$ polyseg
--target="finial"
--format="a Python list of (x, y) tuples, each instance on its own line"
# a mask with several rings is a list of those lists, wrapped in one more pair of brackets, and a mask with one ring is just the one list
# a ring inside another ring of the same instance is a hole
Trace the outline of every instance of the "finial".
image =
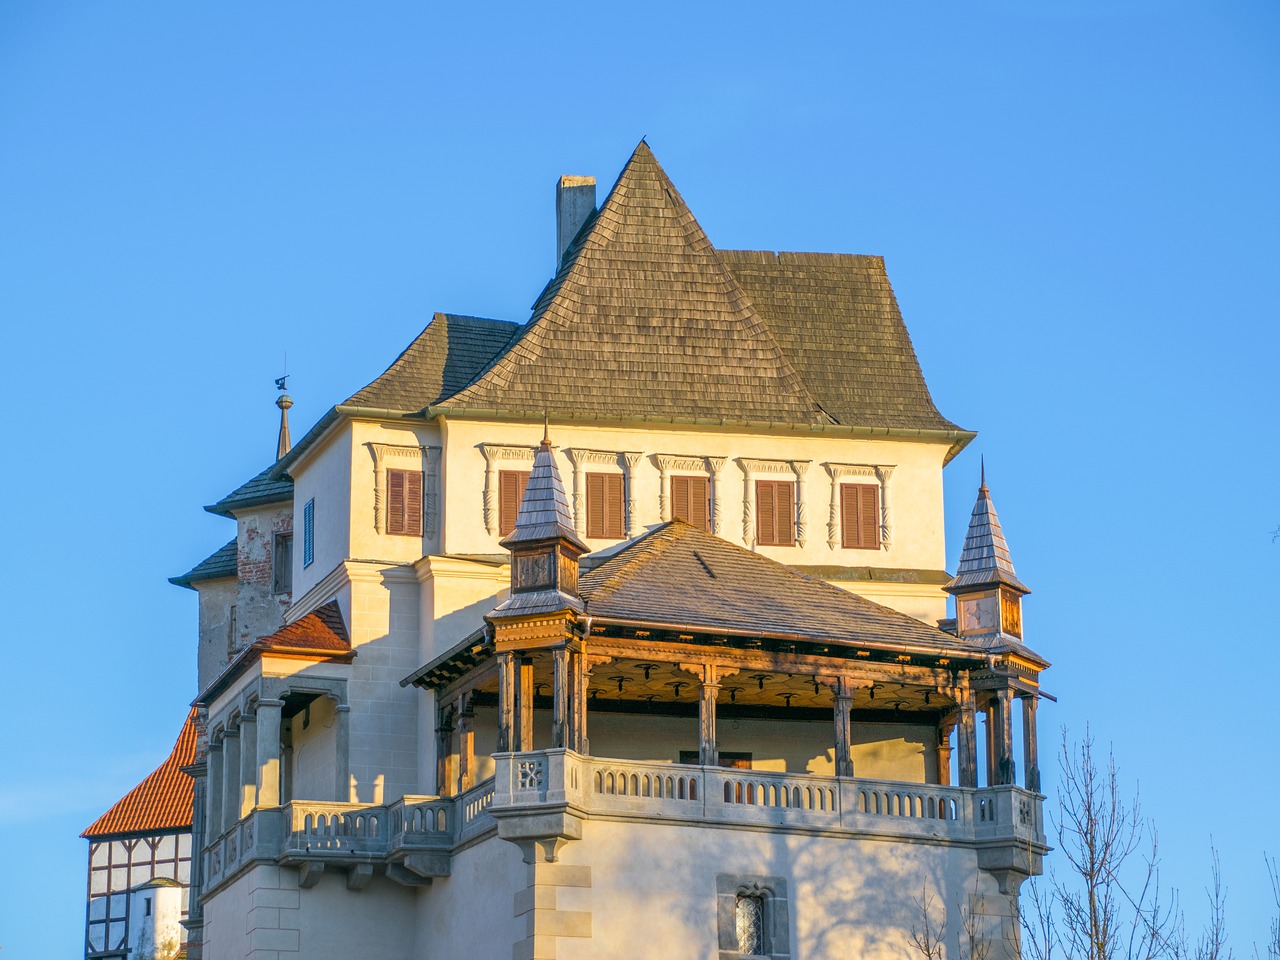
[(274, 402), (281, 412), (277, 451), (277, 461), (285, 456), (290, 450), (292, 446), (288, 421), (288, 410), (293, 406), (293, 399), (285, 392), (288, 376), (287, 372), (281, 377), (275, 379), (275, 385), (281, 392)]
[(985, 457), (984, 455), (980, 457), (981, 474), (980, 491), (983, 492), (989, 492), (985, 480)]
[(549, 438), (549, 422), (548, 411), (544, 408), (544, 436), (541, 443), (545, 447), (549, 449), (551, 445)]

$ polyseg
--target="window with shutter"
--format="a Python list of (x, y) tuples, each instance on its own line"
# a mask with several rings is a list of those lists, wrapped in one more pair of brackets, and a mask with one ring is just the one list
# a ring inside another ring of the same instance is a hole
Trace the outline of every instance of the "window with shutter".
[(672, 517), (683, 520), (704, 531), (710, 531), (709, 482), (708, 477), (686, 476), (673, 476), (670, 480), (672, 511)]
[(795, 541), (794, 517), (794, 483), (790, 481), (762, 481), (756, 481), (757, 509), (757, 542), (762, 545), (793, 545)]
[(514, 529), (519, 509), (530, 475), (530, 471), (499, 471), (499, 537), (505, 537)]
[(880, 524), (879, 487), (875, 484), (841, 484), (842, 547), (854, 549), (880, 549)]
[(273, 553), (273, 593), (279, 595), (291, 593), (292, 587), (293, 533), (277, 533), (274, 538)]
[(314, 497), (305, 503), (303, 514), (303, 564), (304, 568), (310, 565), (314, 559)]
[(619, 474), (588, 473), (586, 479), (587, 537), (599, 539), (622, 539), (624, 535), (624, 524), (623, 477)]
[(387, 469), (386, 474), (387, 500), (387, 534), (422, 536), (422, 501), (423, 479), (421, 471)]

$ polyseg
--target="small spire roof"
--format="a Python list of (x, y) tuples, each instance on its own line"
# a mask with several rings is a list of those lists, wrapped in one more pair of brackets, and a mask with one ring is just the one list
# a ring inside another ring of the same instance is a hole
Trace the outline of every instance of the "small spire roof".
[(292, 448), (288, 418), (288, 411), (293, 404), (292, 398), (283, 392), (276, 400), (276, 404), (281, 413), (276, 460), (282, 459)]
[(524, 543), (554, 539), (566, 540), (585, 553), (588, 549), (575, 532), (566, 494), (555, 460), (547, 430), (544, 423), (544, 437), (539, 445), (512, 531), (500, 544), (507, 548)]
[(944, 588), (953, 594), (973, 588), (1005, 584), (1024, 594), (1031, 591), (1017, 578), (1005, 538), (985, 480), (985, 464), (983, 462), (981, 484), (971, 517), (956, 575)]

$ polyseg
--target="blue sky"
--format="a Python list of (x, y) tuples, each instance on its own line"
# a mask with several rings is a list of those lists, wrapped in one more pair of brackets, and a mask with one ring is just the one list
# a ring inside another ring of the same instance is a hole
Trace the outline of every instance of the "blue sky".
[(0, 316), (11, 441), (1, 482), (8, 640), (0, 686), (0, 844), (11, 867), (0, 880), (0, 945), (9, 959), (76, 955), (81, 948), (86, 846), (77, 833), (164, 758), (194, 693), (195, 596), (165, 583), (230, 538), (233, 526), (200, 510), (261, 469), (274, 454), (274, 379), (288, 351), (296, 434), (383, 369), (438, 309), (522, 320), (553, 266), (553, 180), (563, 172), (611, 180), (644, 135), (717, 246), (883, 254), (939, 408), (980, 438), (947, 469), (948, 559), (955, 565), (982, 456), (1020, 575), (1036, 592), (1025, 602), (1028, 641), (1055, 663), (1045, 686), (1060, 699), (1040, 713), (1045, 754), (1062, 726), (1114, 743), (1118, 764), (1160, 830), (1165, 880), (1181, 887), (1190, 924), (1201, 922), (1211, 835), (1221, 851), (1237, 954), (1265, 934), (1263, 848), (1280, 855), (1280, 751), (1270, 685), (1280, 517), (1275, 420), (1280, 288), (1280, 7), (1264, 2), (1015, 2), (721, 6), (657, 3), (627, 8), (327, 3), (6, 2), (0, 9)]

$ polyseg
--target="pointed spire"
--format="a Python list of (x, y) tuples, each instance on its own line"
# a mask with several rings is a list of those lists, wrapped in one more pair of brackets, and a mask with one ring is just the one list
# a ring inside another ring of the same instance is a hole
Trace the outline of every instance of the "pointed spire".
[(1016, 576), (1007, 544), (985, 480), (985, 464), (983, 461), (980, 486), (963, 547), (956, 575), (944, 588), (951, 593), (966, 592), (973, 588), (1004, 584), (1024, 594), (1031, 592)]
[(276, 405), (281, 412), (277, 451), (277, 460), (285, 456), (292, 448), (288, 419), (288, 411), (293, 404), (292, 398), (283, 392), (276, 400)]
[(579, 538), (575, 532), (564, 486), (557, 468), (549, 435), (549, 427), (544, 424), (544, 438), (539, 445), (512, 531), (501, 543), (502, 547), (510, 548), (520, 544), (557, 539), (569, 542), (585, 554), (589, 549)]

